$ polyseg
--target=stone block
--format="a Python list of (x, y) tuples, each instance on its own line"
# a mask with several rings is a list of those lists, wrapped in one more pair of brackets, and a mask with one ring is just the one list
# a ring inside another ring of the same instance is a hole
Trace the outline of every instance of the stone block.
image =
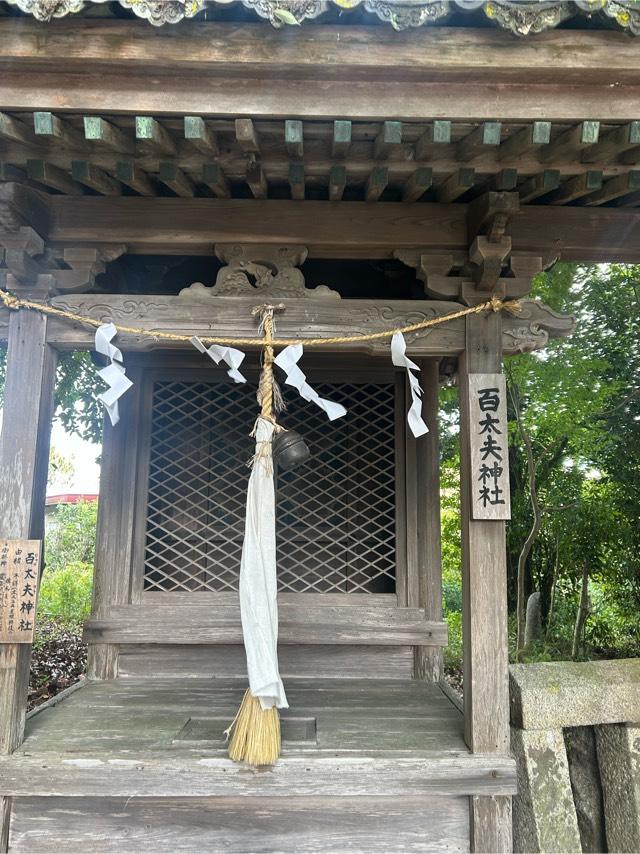
[(606, 842), (603, 799), (595, 740), (595, 731), (593, 727), (575, 727), (564, 730), (564, 739), (569, 767), (569, 772), (583, 854), (598, 854), (607, 850)]
[(511, 720), (513, 725), (526, 730), (549, 729), (638, 721), (640, 709), (640, 659), (585, 662), (558, 662), (511, 665), (510, 670)]
[(559, 852), (566, 854), (581, 854), (582, 848), (570, 781), (568, 764), (562, 729), (550, 730), (528, 731), (512, 728), (511, 748), (517, 760), (518, 794), (513, 801), (513, 837), (514, 851), (531, 854)]
[[(640, 851), (640, 724), (612, 724), (595, 727), (598, 758), (603, 794), (607, 844), (609, 852), (632, 852), (636, 853)], [(635, 712), (640, 718), (640, 708)]]

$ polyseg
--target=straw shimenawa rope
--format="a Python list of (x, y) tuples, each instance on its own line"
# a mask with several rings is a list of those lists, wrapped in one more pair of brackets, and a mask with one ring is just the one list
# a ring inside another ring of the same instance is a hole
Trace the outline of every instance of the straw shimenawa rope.
[[(405, 334), (437, 326), (450, 321), (486, 311), (506, 311), (514, 315), (521, 311), (520, 301), (515, 300), (503, 301), (495, 296), (483, 303), (405, 326), (371, 333), (362, 333), (353, 335), (303, 339), (278, 338), (278, 346), (301, 344), (306, 348), (325, 345), (357, 343), (391, 338), (397, 332)], [(81, 323), (97, 328), (104, 324), (105, 320), (98, 320), (34, 301), (19, 298), (0, 288), (0, 299), (10, 310), (29, 309), (51, 316), (63, 318), (73, 322)], [(191, 343), (192, 334), (180, 334), (115, 324), (118, 334), (130, 334), (158, 340)], [(201, 341), (207, 345), (214, 344), (230, 346), (259, 346), (265, 340), (260, 338), (212, 337), (200, 336)]]
[[(229, 757), (235, 761), (243, 761), (256, 766), (272, 765), (279, 757), (281, 752), (281, 734), (279, 712), (275, 705), (264, 710), (258, 697), (254, 697), (248, 687), (244, 694), (239, 710), (225, 733), (230, 740), (228, 750)], [(284, 306), (262, 305), (254, 308), (253, 314), (261, 317), (260, 327), (263, 332), (263, 358), (257, 398), (261, 408), (260, 418), (268, 420), (277, 428), (274, 411), (281, 408), (275, 398), (278, 387), (273, 374), (274, 350), (274, 311), (282, 310)], [(263, 443), (265, 455), (271, 464), (271, 441)], [(263, 452), (258, 450), (252, 463), (256, 466)]]

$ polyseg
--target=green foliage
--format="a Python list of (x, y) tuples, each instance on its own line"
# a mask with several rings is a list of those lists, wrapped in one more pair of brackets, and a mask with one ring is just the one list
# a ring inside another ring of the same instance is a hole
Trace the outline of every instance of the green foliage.
[(88, 617), (91, 609), (91, 596), (92, 590), (93, 568), (91, 564), (79, 562), (73, 562), (57, 570), (45, 569), (41, 582), (38, 605), (38, 616), (53, 621), (57, 624), (69, 628), (76, 627)]
[(45, 539), (45, 568), (40, 587), (38, 606), (38, 617), (68, 628), (77, 627), (90, 614), (97, 513), (97, 502), (81, 502), (77, 504), (63, 505), (58, 507)]
[[(526, 566), (526, 589), (541, 591), (545, 629), (544, 640), (526, 649), (522, 661), (570, 658), (583, 568), (588, 569), (590, 609), (584, 633), (584, 656), (640, 656), (640, 266), (603, 265), (586, 268), (559, 264), (536, 280), (534, 293), (557, 311), (576, 315), (577, 329), (570, 338), (551, 341), (544, 351), (512, 357), (505, 366), (509, 393), (509, 448), (513, 517), (507, 528), (508, 578), (511, 647), (515, 647), (515, 599), (518, 556), (533, 522), (524, 442), (515, 422), (516, 405), (531, 441), (536, 468), (536, 482), (542, 513), (542, 526)], [(446, 389), (442, 397), (443, 454), (442, 493), (443, 581), (446, 619), (452, 627), (453, 648), (446, 654), (450, 664), (459, 645), (457, 636), (460, 568), (460, 539), (456, 476), (458, 469), (457, 430), (457, 404), (453, 393)]]
[(93, 565), (95, 550), (95, 533), (97, 518), (97, 502), (80, 502), (76, 504), (61, 505), (57, 507), (52, 523), (46, 535), (45, 548), (45, 561), (47, 570), (57, 572), (69, 565), (78, 563)]
[[(89, 441), (99, 442), (102, 434), (102, 421), (103, 413), (102, 406), (97, 396), (100, 391), (100, 383), (88, 352), (76, 351), (61, 354), (58, 365), (56, 380), (56, 416), (68, 432), (72, 432)], [(0, 408), (3, 404), (6, 370), (6, 349), (2, 348), (0, 352)]]

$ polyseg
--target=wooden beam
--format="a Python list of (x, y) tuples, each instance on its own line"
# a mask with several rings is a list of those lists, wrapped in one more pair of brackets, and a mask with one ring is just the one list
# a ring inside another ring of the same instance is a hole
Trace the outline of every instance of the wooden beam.
[[(215, 114), (232, 118), (236, 115), (377, 120), (391, 116), (404, 121), (424, 121), (426, 103), (433, 116), (466, 116), (482, 122), (498, 116), (504, 121), (577, 121), (583, 119), (585, 102), (602, 121), (631, 121), (640, 116), (640, 88), (638, 84), (636, 46), (623, 32), (555, 30), (538, 34), (534, 40), (515, 40), (505, 46), (504, 31), (488, 28), (422, 27), (402, 33), (402, 49), (390, 51), (386, 27), (320, 25), (298, 31), (295, 40), (286, 41), (280, 32), (268, 33), (260, 23), (235, 24), (208, 22), (206, 29), (187, 21), (179, 33), (146, 29), (142, 21), (106, 21), (99, 31), (90, 19), (66, 19), (45, 30), (36, 20), (1, 19), (0, 24), (0, 101), (6, 110), (60, 109), (60, 91), (65, 93), (64, 110), (90, 114), (123, 112), (122, 91), (127, 90), (126, 112), (139, 115), (206, 114), (210, 109), (215, 85)], [(624, 86), (624, 97), (612, 97), (611, 80)], [(101, 73), (87, 76), (87, 67)]]
[(438, 201), (443, 204), (448, 204), (454, 201), (470, 189), (473, 185), (475, 181), (475, 170), (472, 168), (461, 168), (448, 177), (437, 189), (437, 193)]
[(383, 159), (393, 159), (398, 157), (401, 151), (402, 137), (402, 123), (397, 121), (385, 121), (382, 128), (374, 141), (374, 159), (378, 160)]
[(507, 168), (499, 171), (488, 179), (483, 186), (483, 191), (494, 191), (501, 192), (514, 190), (518, 181), (518, 173), (516, 168)]
[(597, 121), (585, 121), (568, 129), (539, 151), (539, 160), (544, 163), (554, 163), (558, 161), (574, 159), (578, 152), (593, 145), (598, 142), (600, 123)]
[(84, 135), (86, 140), (94, 143), (98, 146), (117, 153), (127, 155), (131, 155), (135, 153), (135, 146), (133, 140), (128, 137), (122, 130), (113, 124), (98, 116), (85, 116), (83, 120), (84, 126)]
[(428, 128), (416, 142), (415, 151), (416, 160), (437, 160), (446, 155), (451, 139), (451, 121), (447, 120), (437, 120), (430, 124)]
[(289, 183), (291, 195), (291, 198), (295, 200), (304, 200), (305, 196), (305, 173), (304, 164), (300, 163), (291, 163), (289, 166)]
[(185, 198), (192, 198), (195, 194), (195, 188), (191, 179), (172, 162), (166, 162), (164, 161), (159, 163), (159, 180), (179, 196)]
[(26, 161), (28, 178), (46, 187), (54, 189), (66, 194), (73, 195), (82, 195), (83, 191), (81, 186), (70, 177), (67, 172), (43, 160), (35, 159), (29, 159)]
[[(417, 607), (404, 608), (369, 605), (329, 608), (324, 605), (291, 605), (280, 602), (278, 642), (282, 644), (356, 644), (411, 645), (415, 643), (443, 646), (448, 642), (446, 624), (440, 621), (426, 621), (424, 611)], [(242, 630), (238, 605), (220, 605), (214, 610), (207, 604), (177, 605), (169, 610), (161, 604), (154, 606), (148, 602), (141, 605), (123, 605), (111, 608), (105, 616), (89, 620), (85, 628), (85, 637), (99, 643), (165, 643), (169, 634), (175, 643), (227, 643), (234, 644), (242, 642)]]
[(402, 196), (403, 202), (415, 202), (431, 187), (432, 181), (432, 171), (431, 167), (419, 167), (412, 175), (403, 187)]
[(219, 156), (219, 147), (214, 133), (207, 125), (202, 117), (198, 116), (185, 116), (183, 126), (185, 139), (189, 141), (191, 145), (203, 154), (215, 157)]
[(157, 155), (172, 155), (176, 153), (176, 147), (173, 140), (167, 131), (155, 118), (148, 116), (136, 116), (135, 123), (136, 138), (140, 152), (147, 152)]
[(562, 205), (590, 194), (602, 188), (603, 178), (602, 172), (593, 170), (577, 175), (562, 184), (559, 189), (549, 196), (548, 203), (555, 205)]
[(35, 136), (43, 138), (46, 141), (55, 140), (65, 147), (82, 150), (85, 147), (84, 142), (84, 136), (66, 121), (50, 112), (35, 112), (33, 116)]
[(142, 170), (132, 161), (118, 161), (116, 164), (116, 176), (120, 182), (128, 186), (143, 196), (152, 196), (156, 195), (155, 189), (148, 175)]
[(456, 156), (459, 161), (468, 162), (479, 156), (489, 146), (497, 146), (500, 144), (501, 132), (501, 122), (485, 122), (476, 128), (456, 145)]
[(498, 159), (502, 161), (507, 160), (513, 160), (522, 157), (522, 155), (527, 154), (534, 150), (550, 143), (551, 122), (545, 121), (536, 121), (531, 124), (526, 126), (508, 138), (499, 146), (498, 153)]
[(260, 146), (257, 134), (252, 119), (244, 118), (235, 119), (235, 132), (236, 140), (244, 152), (256, 154), (260, 153)]
[(13, 142), (29, 146), (35, 144), (37, 141), (32, 130), (27, 125), (5, 113), (0, 112), (0, 138)]
[[(289, 201), (197, 198), (192, 199), (119, 197), (115, 198), (45, 196), (18, 185), (8, 184), (0, 186), (0, 202), (4, 193), (21, 193), (45, 203), (49, 213), (38, 230), (56, 246), (75, 245), (79, 242), (127, 244), (131, 251), (149, 254), (198, 254), (215, 243), (281, 244), (285, 234), (287, 241), (307, 246), (311, 257), (345, 257), (392, 258), (394, 249), (422, 247), (446, 251), (467, 251), (467, 204), (408, 204), (389, 202), (375, 206), (356, 201), (338, 205), (320, 201), (306, 201), (304, 207)], [(555, 252), (561, 245), (563, 260), (640, 263), (640, 212), (608, 208), (586, 209), (578, 207), (563, 208), (529, 205), (510, 221), (509, 232), (518, 251), (537, 255)], [(34, 205), (24, 202), (27, 218)]]
[(266, 199), (268, 192), (268, 183), (262, 167), (259, 161), (253, 160), (248, 163), (246, 171), (246, 181), (255, 199)]
[(347, 173), (344, 165), (336, 164), (332, 166), (329, 177), (329, 199), (332, 201), (338, 201), (342, 199), (347, 180)]
[(321, 797), (324, 806), (334, 798), (353, 798), (354, 793), (368, 799), (406, 797), (409, 791), (427, 800), (434, 794), (462, 798), (481, 792), (487, 797), (514, 793), (516, 789), (516, 769), (514, 759), (507, 755), (473, 756), (459, 752), (442, 756), (403, 754), (401, 761), (395, 756), (340, 754), (295, 758), (276, 763), (268, 772), (241, 774), (222, 756), (194, 760), (192, 752), (165, 749), (162, 753), (149, 751), (135, 768), (123, 763), (122, 753), (100, 752), (93, 753), (94, 762), (87, 760), (79, 764), (65, 754), (35, 755), (26, 754), (4, 760), (2, 764), (3, 790), (13, 797), (42, 798), (45, 802), (51, 796), (82, 798), (159, 798), (169, 805), (169, 798), (233, 798), (235, 804), (249, 798), (252, 805), (272, 798), (286, 805), (288, 799)]
[(229, 198), (231, 194), (230, 185), (220, 165), (215, 163), (206, 163), (203, 166), (201, 183), (205, 184), (218, 198)]
[(0, 181), (5, 182), (22, 182), (28, 179), (25, 171), (12, 164), (0, 161)]
[(366, 202), (373, 202), (378, 200), (387, 186), (389, 178), (387, 167), (375, 167), (367, 179), (365, 189), (365, 198)]
[(547, 169), (525, 180), (518, 189), (521, 203), (526, 203), (555, 190), (559, 187), (560, 181), (560, 171)]
[(88, 161), (84, 160), (73, 160), (71, 173), (74, 181), (89, 187), (104, 195), (115, 196), (120, 195), (122, 191), (119, 183), (111, 177)]
[(304, 153), (303, 130), (303, 125), (302, 121), (296, 120), (286, 120), (284, 130), (285, 147), (290, 157), (298, 160), (302, 159)]
[(640, 121), (634, 121), (608, 132), (603, 140), (582, 151), (581, 161), (585, 163), (608, 162), (621, 153), (640, 145)]
[(333, 158), (345, 158), (351, 145), (352, 133), (352, 123), (348, 120), (336, 120), (333, 124), (333, 136), (331, 154)]
[(631, 171), (614, 177), (605, 182), (602, 187), (586, 197), (584, 201), (585, 205), (599, 205), (627, 195), (636, 192), (640, 190), (640, 170), (633, 170)]

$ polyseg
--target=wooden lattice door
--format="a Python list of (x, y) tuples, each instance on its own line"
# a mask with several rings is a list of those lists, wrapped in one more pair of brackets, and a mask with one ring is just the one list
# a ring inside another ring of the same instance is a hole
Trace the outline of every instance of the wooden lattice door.
[[(402, 490), (404, 455), (396, 448), (395, 427), (402, 388), (389, 373), (344, 381), (328, 381), (310, 376), (320, 394), (347, 406), (348, 416), (330, 424), (324, 413), (285, 389), (287, 411), (282, 421), (303, 434), (312, 452), (312, 462), (295, 472), (279, 474), (277, 484), (278, 589), (292, 593), (395, 594), (398, 568), (398, 525), (402, 523)], [(141, 592), (223, 592), (237, 590), (244, 525), (245, 496), (249, 470), (246, 464), (252, 452), (250, 433), (256, 409), (254, 384), (238, 385), (204, 372), (163, 372), (147, 371), (147, 451), (138, 504), (145, 521), (140, 526)]]

